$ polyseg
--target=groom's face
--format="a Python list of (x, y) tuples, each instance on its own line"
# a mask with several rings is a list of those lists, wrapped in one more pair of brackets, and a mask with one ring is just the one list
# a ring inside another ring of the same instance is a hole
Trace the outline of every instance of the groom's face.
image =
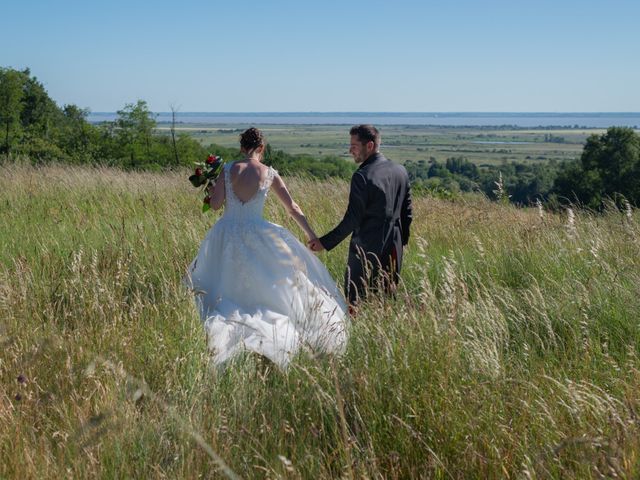
[(350, 154), (353, 156), (355, 163), (359, 164), (365, 161), (373, 152), (373, 142), (362, 143), (359, 139), (357, 135), (351, 135), (350, 146)]

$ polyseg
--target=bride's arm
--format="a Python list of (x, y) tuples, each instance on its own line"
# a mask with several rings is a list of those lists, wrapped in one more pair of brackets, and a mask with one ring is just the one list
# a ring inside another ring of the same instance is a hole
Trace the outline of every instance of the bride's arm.
[(213, 210), (218, 210), (223, 206), (225, 199), (225, 191), (224, 174), (220, 174), (217, 179), (213, 188), (210, 183), (207, 192), (210, 198), (209, 204)]
[(308, 239), (311, 240), (317, 238), (316, 234), (310, 227), (304, 214), (296, 202), (294, 202), (281, 177), (276, 173), (273, 180), (272, 187), (277, 196), (289, 214), (296, 222), (305, 233)]

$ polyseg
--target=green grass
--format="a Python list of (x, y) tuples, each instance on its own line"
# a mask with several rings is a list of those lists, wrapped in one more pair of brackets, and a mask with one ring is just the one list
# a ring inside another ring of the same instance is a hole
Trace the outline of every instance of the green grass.
[[(297, 358), (287, 372), (267, 372), (252, 355), (240, 358), (222, 372), (209, 367), (204, 335), (189, 294), (181, 287), (181, 277), (216, 215), (201, 215), (198, 195), (186, 180), (188, 172), (165, 174), (54, 166), (39, 168), (4, 165), (0, 173), (0, 478), (465, 478), (637, 478), (640, 474), (640, 397), (640, 226), (637, 212), (610, 212), (601, 216), (577, 212), (572, 227), (566, 214), (550, 214), (491, 203), (476, 195), (451, 202), (426, 197), (416, 198), (414, 227), (398, 298), (370, 301), (354, 321), (347, 353), (340, 359)], [(334, 226), (344, 211), (348, 189), (347, 182), (290, 179), (289, 190), (320, 234)], [(335, 278), (342, 279), (347, 243), (321, 257)], [(267, 217), (301, 235), (272, 196), (266, 207)]]

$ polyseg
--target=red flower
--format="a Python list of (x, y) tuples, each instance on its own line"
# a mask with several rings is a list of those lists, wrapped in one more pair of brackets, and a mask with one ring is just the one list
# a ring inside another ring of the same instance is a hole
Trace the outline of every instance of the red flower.
[(216, 155), (210, 154), (207, 159), (206, 162), (207, 164), (211, 165), (215, 163), (217, 159)]
[(211, 199), (210, 196), (206, 196), (203, 200), (204, 205), (205, 204), (209, 204)]
[(201, 168), (200, 169), (199, 167), (195, 169), (195, 175), (197, 176), (201, 176), (203, 172)]

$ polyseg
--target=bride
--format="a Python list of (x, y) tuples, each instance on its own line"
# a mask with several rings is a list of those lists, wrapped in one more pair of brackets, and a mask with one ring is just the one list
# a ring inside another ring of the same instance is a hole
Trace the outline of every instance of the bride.
[(284, 369), (301, 348), (316, 353), (342, 354), (345, 350), (347, 337), (346, 305), (336, 284), (322, 263), (286, 229), (263, 219), (263, 209), (268, 191), (272, 190), (310, 241), (316, 238), (299, 206), (294, 202), (277, 171), (261, 163), (266, 142), (261, 131), (251, 127), (240, 136), (240, 143), (245, 159), (224, 165), (222, 173), (209, 193), (211, 208), (218, 210), (224, 205), (224, 213), (207, 234), (189, 268), (187, 282), (196, 296), (196, 302), (215, 364), (221, 364), (242, 351), (253, 351), (269, 359)]

